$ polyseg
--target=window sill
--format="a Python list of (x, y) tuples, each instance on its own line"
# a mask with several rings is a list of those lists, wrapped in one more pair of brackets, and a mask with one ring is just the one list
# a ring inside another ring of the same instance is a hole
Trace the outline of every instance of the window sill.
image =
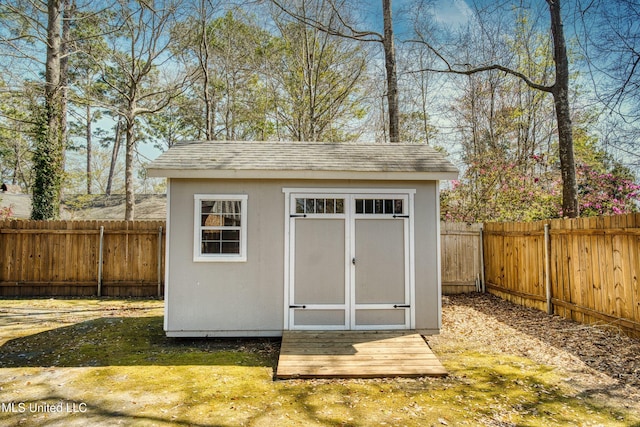
[(193, 262), (199, 263), (202, 262), (246, 262), (248, 258), (241, 256), (226, 256), (228, 257), (222, 256), (197, 256), (193, 258)]

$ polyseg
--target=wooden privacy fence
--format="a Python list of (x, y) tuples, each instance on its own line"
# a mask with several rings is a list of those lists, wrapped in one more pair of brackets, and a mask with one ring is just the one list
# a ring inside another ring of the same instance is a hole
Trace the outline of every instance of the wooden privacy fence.
[(640, 273), (640, 214), (566, 220), (557, 220), (529, 223), (485, 223), (484, 228), (484, 252), (486, 288), (492, 293), (525, 306), (534, 307), (585, 323), (604, 323), (618, 326), (633, 335), (640, 336), (640, 287), (638, 280)]
[(482, 283), (484, 283), (483, 272), (483, 264), (481, 248), (482, 236), (482, 224), (451, 223), (441, 222), (440, 226), (441, 244), (441, 277), (443, 294), (454, 294), (480, 291)]
[(0, 222), (0, 296), (147, 296), (159, 296), (163, 294), (164, 266), (164, 221), (36, 221), (6, 220)]

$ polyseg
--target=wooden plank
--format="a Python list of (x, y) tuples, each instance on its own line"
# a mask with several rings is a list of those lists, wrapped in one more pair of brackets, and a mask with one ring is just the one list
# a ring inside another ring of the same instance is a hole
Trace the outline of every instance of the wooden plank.
[[(603, 284), (606, 279), (605, 266), (605, 261), (606, 257), (605, 252), (605, 245), (606, 243), (605, 236), (601, 235), (591, 235), (591, 252), (590, 267), (592, 270), (592, 276), (593, 284), (590, 290), (593, 298), (593, 308), (596, 312), (603, 313), (604, 311), (603, 296)], [(598, 217), (599, 218), (593, 218), (589, 226), (593, 229), (602, 229), (604, 224), (602, 218)]]
[(444, 376), (447, 372), (420, 335), (415, 333), (399, 332), (357, 331), (324, 332), (308, 331), (284, 331), (276, 377), (277, 379), (300, 378), (365, 378), (390, 377)]
[[(613, 291), (614, 298), (612, 310), (613, 317), (622, 317), (624, 306), (624, 274), (623, 251), (624, 251), (623, 244), (623, 237), (620, 235), (614, 235), (612, 239), (613, 267), (614, 286)], [(623, 219), (619, 217), (612, 217), (612, 221), (617, 227)]]
[[(615, 308), (614, 310), (615, 300), (614, 296), (615, 290), (614, 270), (613, 251), (613, 235), (605, 235), (604, 239), (605, 245), (604, 249), (605, 253), (604, 263), (605, 265), (605, 279), (603, 283), (603, 313), (607, 315), (615, 314)], [(607, 228), (611, 228), (611, 217), (609, 216), (603, 218), (603, 227)]]
[[(570, 241), (568, 246), (569, 250), (569, 275), (570, 281), (569, 285), (570, 301), (576, 305), (581, 306), (580, 283), (579, 284), (580, 273), (580, 262), (579, 255), (580, 247), (575, 234), (569, 235)], [(580, 322), (584, 320), (584, 315), (580, 312), (572, 312), (571, 317), (574, 320)], [(572, 230), (575, 229), (575, 220), (568, 220), (567, 224)]]
[[(579, 301), (578, 305), (585, 307), (591, 307), (588, 289), (590, 288), (589, 268), (587, 260), (588, 242), (588, 238), (589, 237), (575, 233), (573, 236), (577, 244), (577, 249), (576, 254), (578, 258), (578, 268), (579, 274), (577, 283), (578, 289)], [(581, 218), (574, 220), (578, 231), (585, 228), (585, 222), (588, 218)], [(593, 323), (592, 320), (583, 316), (582, 322), (587, 323)]]
[(481, 224), (451, 223), (441, 222), (441, 266), (443, 290), (444, 294), (474, 291), (476, 288), (476, 281), (480, 274), (479, 257), (479, 244)]
[[(311, 368), (332, 370), (353, 368), (370, 370), (375, 369), (388, 370), (389, 360), (385, 360), (373, 358), (369, 359), (337, 358), (334, 356), (317, 357), (293, 360), (283, 357), (282, 362), (286, 365), (286, 369), (307, 369)], [(436, 367), (441, 364), (437, 359), (423, 360), (415, 359), (399, 361), (394, 358), (393, 363), (395, 364), (394, 369), (403, 368), (409, 368), (417, 370), (427, 367)]]
[[(633, 277), (631, 286), (632, 290), (632, 304), (634, 308), (632, 320), (637, 323), (640, 323), (640, 279), (639, 281), (640, 273), (640, 235), (633, 240), (633, 246), (630, 251), (632, 274)], [(636, 219), (640, 222), (640, 213)]]
[(635, 227), (631, 228), (625, 227), (609, 227), (611, 228), (597, 229), (587, 229), (589, 228), (571, 230), (567, 229), (563, 230), (556, 230), (551, 233), (553, 235), (561, 235), (565, 234), (576, 235), (589, 235), (587, 236), (596, 235), (624, 235), (635, 236), (640, 235), (640, 228)]
[(560, 306), (564, 306), (569, 307), (573, 311), (582, 313), (604, 321), (612, 325), (618, 326), (629, 329), (630, 331), (635, 333), (635, 336), (640, 336), (640, 322), (631, 321), (627, 319), (623, 319), (618, 317), (609, 316), (589, 309), (585, 307), (581, 307), (574, 304), (563, 301), (558, 300), (554, 300), (553, 303)]
[[(636, 322), (640, 322), (640, 253), (640, 235), (634, 239), (635, 245), (633, 251), (634, 261), (633, 259), (634, 279), (633, 283), (634, 305), (634, 319)], [(640, 213), (637, 213), (634, 217), (634, 221), (635, 227), (640, 226)]]
[(82, 282), (77, 281), (72, 281), (4, 281), (0, 282), (0, 287), (16, 286), (23, 287), (64, 287), (68, 286), (81, 287), (91, 286), (95, 287), (98, 282), (90, 282), (92, 281)]

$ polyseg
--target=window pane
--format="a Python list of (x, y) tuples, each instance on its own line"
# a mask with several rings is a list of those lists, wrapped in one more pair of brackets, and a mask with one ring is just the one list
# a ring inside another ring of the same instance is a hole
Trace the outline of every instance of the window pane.
[(325, 200), (323, 199), (316, 199), (315, 204), (316, 202), (315, 213), (325, 213)]
[(213, 214), (203, 214), (201, 218), (201, 226), (217, 226), (221, 225), (223, 219), (219, 216), (221, 215)]
[(219, 253), (228, 254), (239, 254), (240, 252), (240, 244), (241, 243), (233, 241), (235, 242), (222, 242), (221, 247), (221, 252)]
[(384, 210), (386, 214), (390, 214), (394, 212), (394, 201), (389, 199), (384, 200), (384, 202), (385, 205)]
[(305, 199), (306, 201), (306, 208), (305, 212), (308, 213), (314, 213), (315, 211), (315, 199)]
[(220, 242), (205, 242), (203, 241), (201, 245), (201, 253), (204, 254), (219, 254), (220, 252)]
[(361, 214), (364, 213), (364, 201), (361, 199), (356, 199), (356, 212), (357, 214)]
[(343, 214), (344, 212), (344, 199), (336, 199), (335, 202), (336, 202), (335, 213)]
[(201, 204), (201, 212), (204, 213), (210, 213), (214, 212), (214, 206), (215, 202), (213, 201), (202, 201)]
[(403, 200), (401, 199), (394, 201), (394, 212), (392, 213), (398, 214), (402, 214), (403, 212)]
[(305, 199), (297, 198), (296, 201), (296, 213), (301, 214), (305, 213)]
[(240, 230), (222, 230), (221, 235), (221, 239), (225, 241), (231, 241), (231, 240), (235, 241), (239, 241), (240, 239)]
[(220, 203), (219, 201), (211, 200), (206, 200), (201, 202), (201, 211), (203, 214), (206, 213), (221, 213), (221, 208)]
[(202, 233), (202, 240), (203, 242), (212, 241), (219, 241), (221, 238), (221, 231), (219, 230), (203, 230)]
[(241, 222), (241, 215), (239, 214), (226, 214), (224, 218), (224, 226), (240, 226)]
[(365, 213), (373, 213), (374, 211), (373, 200), (365, 200)]
[(377, 199), (374, 201), (375, 207), (375, 213), (378, 214), (383, 214), (384, 212), (384, 201), (381, 199)]
[(326, 205), (325, 207), (326, 213), (331, 214), (335, 213), (335, 199), (327, 199), (326, 201)]

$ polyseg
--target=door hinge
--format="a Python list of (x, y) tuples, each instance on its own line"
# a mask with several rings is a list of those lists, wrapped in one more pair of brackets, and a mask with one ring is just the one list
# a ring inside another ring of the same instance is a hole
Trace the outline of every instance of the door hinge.
[(306, 305), (290, 305), (289, 308), (298, 309), (303, 308), (301, 309), (306, 309)]
[(412, 306), (408, 305), (394, 305), (393, 308), (409, 308)]
[(306, 218), (307, 216), (307, 214), (290, 214), (290, 218), (296, 218), (301, 217)]

